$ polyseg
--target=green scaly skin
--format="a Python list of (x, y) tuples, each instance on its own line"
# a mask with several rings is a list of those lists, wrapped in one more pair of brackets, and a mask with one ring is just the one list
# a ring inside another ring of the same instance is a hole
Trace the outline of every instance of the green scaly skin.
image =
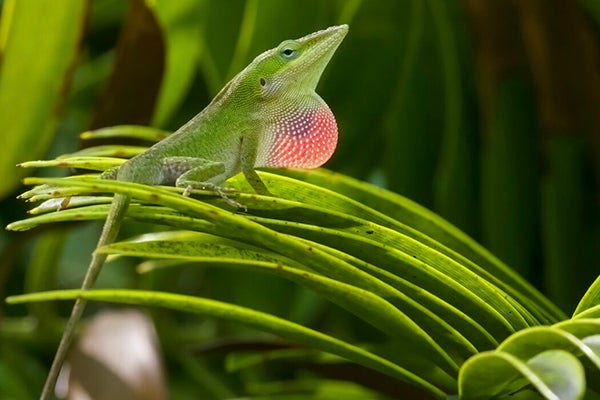
[[(331, 110), (314, 90), (324, 69), (348, 31), (348, 25), (340, 25), (316, 32), (296, 40), (286, 40), (276, 48), (264, 52), (234, 78), (219, 92), (208, 106), (173, 134), (104, 176), (126, 181), (151, 185), (172, 185), (185, 188), (187, 193), (194, 188), (213, 189), (230, 204), (239, 207), (243, 206), (225, 197), (219, 186), (227, 179), (241, 171), (256, 193), (268, 195), (269, 191), (254, 169), (258, 167), (297, 167), (312, 168), (320, 166), (330, 158), (337, 143), (337, 125)], [(74, 305), (42, 392), (41, 399), (49, 399), (55, 386), (58, 375), (66, 357), (77, 324), (87, 303), (79, 298)], [(115, 194), (97, 249), (115, 241), (130, 201), (127, 195)], [(93, 286), (106, 259), (105, 255), (95, 252), (87, 271), (81, 289), (86, 290)]]

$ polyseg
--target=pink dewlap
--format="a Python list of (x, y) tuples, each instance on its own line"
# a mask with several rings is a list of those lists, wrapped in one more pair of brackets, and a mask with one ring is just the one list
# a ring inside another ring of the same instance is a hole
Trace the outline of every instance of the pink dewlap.
[(337, 144), (338, 130), (334, 115), (326, 105), (315, 109), (294, 110), (295, 112), (287, 113), (285, 118), (278, 124), (265, 166), (270, 167), (287, 167), (316, 168), (328, 161), (335, 149)]

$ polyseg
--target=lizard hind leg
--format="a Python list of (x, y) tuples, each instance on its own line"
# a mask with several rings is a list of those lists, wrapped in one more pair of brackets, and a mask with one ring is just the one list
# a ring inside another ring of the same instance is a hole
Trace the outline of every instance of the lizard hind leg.
[(188, 197), (193, 189), (201, 189), (210, 190), (221, 197), (226, 203), (233, 207), (240, 208), (246, 208), (241, 204), (228, 197), (226, 194), (227, 189), (219, 185), (227, 179), (225, 165), (221, 162), (217, 162), (201, 158), (185, 157), (168, 157), (163, 162), (163, 168), (164, 174), (168, 181), (175, 181), (175, 186), (181, 188), (185, 188), (183, 195)]

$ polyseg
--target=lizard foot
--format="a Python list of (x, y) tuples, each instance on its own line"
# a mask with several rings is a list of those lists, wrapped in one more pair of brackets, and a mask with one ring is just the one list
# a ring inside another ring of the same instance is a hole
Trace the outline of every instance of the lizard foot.
[[(247, 209), (246, 206), (234, 200), (227, 196), (226, 191), (231, 193), (235, 190), (231, 188), (224, 188), (214, 185), (207, 184), (202, 186), (202, 189), (208, 190), (212, 191), (220, 197), (229, 205), (239, 209), (243, 209), (246, 213)], [(185, 197), (189, 197), (193, 189), (193, 185), (188, 185), (185, 189), (182, 195)]]

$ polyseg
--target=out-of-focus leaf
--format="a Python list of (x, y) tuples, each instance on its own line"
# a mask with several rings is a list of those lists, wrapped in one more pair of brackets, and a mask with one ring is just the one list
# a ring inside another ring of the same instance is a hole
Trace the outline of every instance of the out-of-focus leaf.
[(595, 0), (579, 0), (579, 3), (584, 6), (587, 10), (589, 14), (595, 21), (598, 26), (600, 26), (600, 2), (599, 2)]
[[(429, 49), (431, 42), (436, 40), (434, 29), (429, 28), (432, 23), (432, 15), (429, 11), (426, 1), (410, 1), (403, 4), (402, 9), (411, 11), (401, 13), (406, 20), (394, 26), (394, 37), (396, 43), (390, 45), (396, 50), (389, 55), (395, 55), (394, 61), (399, 60), (401, 65), (390, 75), (393, 79), (380, 80), (389, 85), (388, 81), (392, 82), (394, 90), (389, 92), (390, 102), (382, 101), (386, 112), (383, 116), (385, 141), (376, 152), (385, 156), (384, 171), (387, 185), (390, 189), (403, 194), (423, 204), (433, 205), (433, 191), (430, 183), (434, 177), (436, 161), (438, 157), (438, 142), (442, 125), (438, 122), (442, 116), (442, 103), (443, 95), (440, 90), (443, 84), (439, 53)], [(361, 149), (365, 147), (364, 132), (371, 128), (363, 128)], [(388, 54), (384, 49), (375, 56), (381, 58), (381, 53)], [(393, 65), (388, 61), (385, 65)], [(419, 178), (415, 179), (417, 173)]]
[(181, 103), (189, 88), (192, 80), (197, 69), (199, 53), (201, 49), (199, 43), (201, 39), (202, 27), (208, 16), (208, 2), (204, 0), (181, 0), (177, 1), (154, 1), (149, 3), (157, 17), (164, 35), (166, 55), (164, 72), (157, 104), (152, 124), (156, 126), (164, 126), (175, 110)]
[(483, 243), (486, 247), (527, 279), (534, 278), (533, 272), (538, 215), (536, 211), (539, 196), (538, 189), (538, 159), (535, 135), (536, 128), (534, 94), (530, 83), (523, 78), (519, 79), (515, 78), (501, 83), (497, 88), (491, 113), (488, 131), (483, 141), (481, 186), (482, 190), (482, 205)]
[[(396, 381), (391, 378), (377, 372), (358, 365), (353, 364), (339, 357), (312, 349), (285, 346), (281, 348), (281, 343), (272, 350), (254, 351), (244, 350), (227, 354), (226, 360), (227, 370), (231, 372), (240, 370), (258, 368), (262, 365), (276, 363), (275, 367), (280, 371), (293, 370), (300, 368), (322, 377), (333, 377), (349, 382), (357, 391), (358, 399), (379, 399), (375, 392), (365, 392), (359, 389), (361, 384), (373, 388), (388, 395), (384, 398), (405, 399), (430, 398), (422, 390), (414, 388), (403, 382)], [(286, 398), (285, 393), (292, 397), (292, 392), (299, 391), (307, 395), (297, 394), (289, 399), (304, 399), (308, 400), (321, 399), (334, 400), (343, 394), (352, 398), (352, 392), (333, 392), (326, 396), (323, 390), (319, 388), (319, 383), (323, 381), (311, 377), (309, 382), (298, 379), (280, 387), (277, 395), (271, 391), (268, 392), (273, 400)], [(267, 388), (260, 387), (259, 392), (266, 395), (262, 390)], [(299, 385), (293, 385), (295, 381)], [(253, 389), (249, 390), (254, 393)]]
[(247, 389), (251, 394), (244, 399), (248, 400), (332, 400), (336, 399), (353, 400), (384, 400), (388, 398), (373, 390), (368, 389), (349, 381), (340, 380), (338, 381), (307, 377), (305, 378), (296, 378), (292, 380), (271, 382), (267, 383), (254, 383)]
[(186, 312), (190, 312), (234, 321), (281, 336), (318, 349), (338, 355), (356, 363), (367, 366), (401, 380), (410, 382), (427, 391), (433, 396), (440, 399), (446, 398), (444, 393), (430, 383), (418, 376), (375, 354), (356, 346), (322, 333), (274, 316), (239, 306), (208, 299), (169, 293), (125, 290), (93, 290), (87, 291), (69, 290), (14, 296), (6, 300), (13, 304), (36, 301), (63, 300), (75, 299), (79, 297), (89, 300), (117, 302), (117, 303), (164, 307)]
[(18, 162), (29, 159), (37, 159), (46, 151), (57, 127), (65, 95), (68, 91), (71, 74), (77, 55), (86, 17), (88, 1), (78, 1), (63, 7), (50, 0), (42, 0), (33, 2), (14, 0), (5, 0), (3, 6), (0, 33), (0, 52), (1, 56), (0, 75), (0, 134), (2, 138), (2, 156), (0, 162), (0, 198), (13, 190), (23, 173), (14, 168)]
[(130, 6), (116, 52), (116, 57), (113, 70), (95, 113), (91, 126), (97, 128), (120, 124), (149, 124), (152, 118), (164, 69), (164, 60), (165, 48), (162, 33), (156, 18), (144, 0), (132, 0)]
[[(333, 24), (329, 17), (335, 12), (336, 7), (335, 3), (324, 3), (317, 0), (308, 0), (301, 2), (276, 2), (261, 0), (250, 0), (245, 3), (244, 11), (241, 22), (236, 45), (233, 50), (226, 78), (229, 79), (240, 71), (255, 57), (267, 49), (276, 47), (283, 40), (296, 38), (321, 29)], [(284, 25), (274, 23), (282, 15), (294, 15), (294, 18), (289, 18)], [(309, 20), (312, 24), (306, 24)], [(224, 2), (223, 6), (228, 7)]]
[(25, 382), (23, 382), (22, 377), (19, 372), (14, 370), (14, 365), (9, 365), (1, 360), (0, 365), (0, 398), (19, 400), (26, 400), (30, 399), (34, 396), (29, 385)]
[(461, 54), (458, 37), (463, 31), (457, 28), (461, 25), (456, 17), (459, 12), (460, 5), (454, 1), (442, 0), (428, 1), (432, 17), (432, 24), (435, 28), (440, 60), (442, 67), (440, 73), (443, 80), (443, 112), (442, 135), (440, 139), (439, 158), (433, 181), (434, 197), (434, 210), (442, 216), (472, 235), (478, 232), (477, 200), (478, 195), (476, 145), (474, 128), (465, 119), (465, 102), (469, 98), (463, 91), (466, 86), (463, 82), (464, 74), (460, 61)]
[(598, 250), (599, 237), (597, 227), (590, 221), (596, 221), (597, 205), (593, 198), (593, 189), (589, 188), (587, 180), (586, 161), (589, 143), (577, 137), (558, 137), (546, 139), (546, 174), (542, 180), (541, 209), (542, 244), (545, 262), (544, 279), (544, 287), (548, 297), (564, 310), (572, 310), (590, 283), (597, 278), (599, 270), (593, 267), (600, 265), (600, 254)]
[(232, 76), (227, 76), (236, 46), (244, 13), (247, 8), (253, 9), (256, 1), (232, 0), (227, 2), (215, 1), (209, 1), (207, 10), (208, 14), (199, 44), (200, 48), (199, 65), (208, 91), (207, 102), (216, 94)]
[(105, 399), (159, 400), (168, 398), (164, 372), (157, 345), (157, 339), (153, 324), (149, 317), (136, 310), (124, 310), (122, 311), (106, 311), (95, 316), (87, 326), (62, 371), (63, 379), (68, 380), (68, 392), (70, 400), (80, 400), (92, 398)]
[[(21, 400), (28, 400), (36, 397), (36, 393), (39, 388), (37, 383), (45, 376), (45, 371), (41, 364), (37, 359), (22, 348), (11, 343), (10, 334), (2, 337), (2, 344), (0, 344), (0, 399)], [(5, 318), (2, 322), (6, 322)]]

